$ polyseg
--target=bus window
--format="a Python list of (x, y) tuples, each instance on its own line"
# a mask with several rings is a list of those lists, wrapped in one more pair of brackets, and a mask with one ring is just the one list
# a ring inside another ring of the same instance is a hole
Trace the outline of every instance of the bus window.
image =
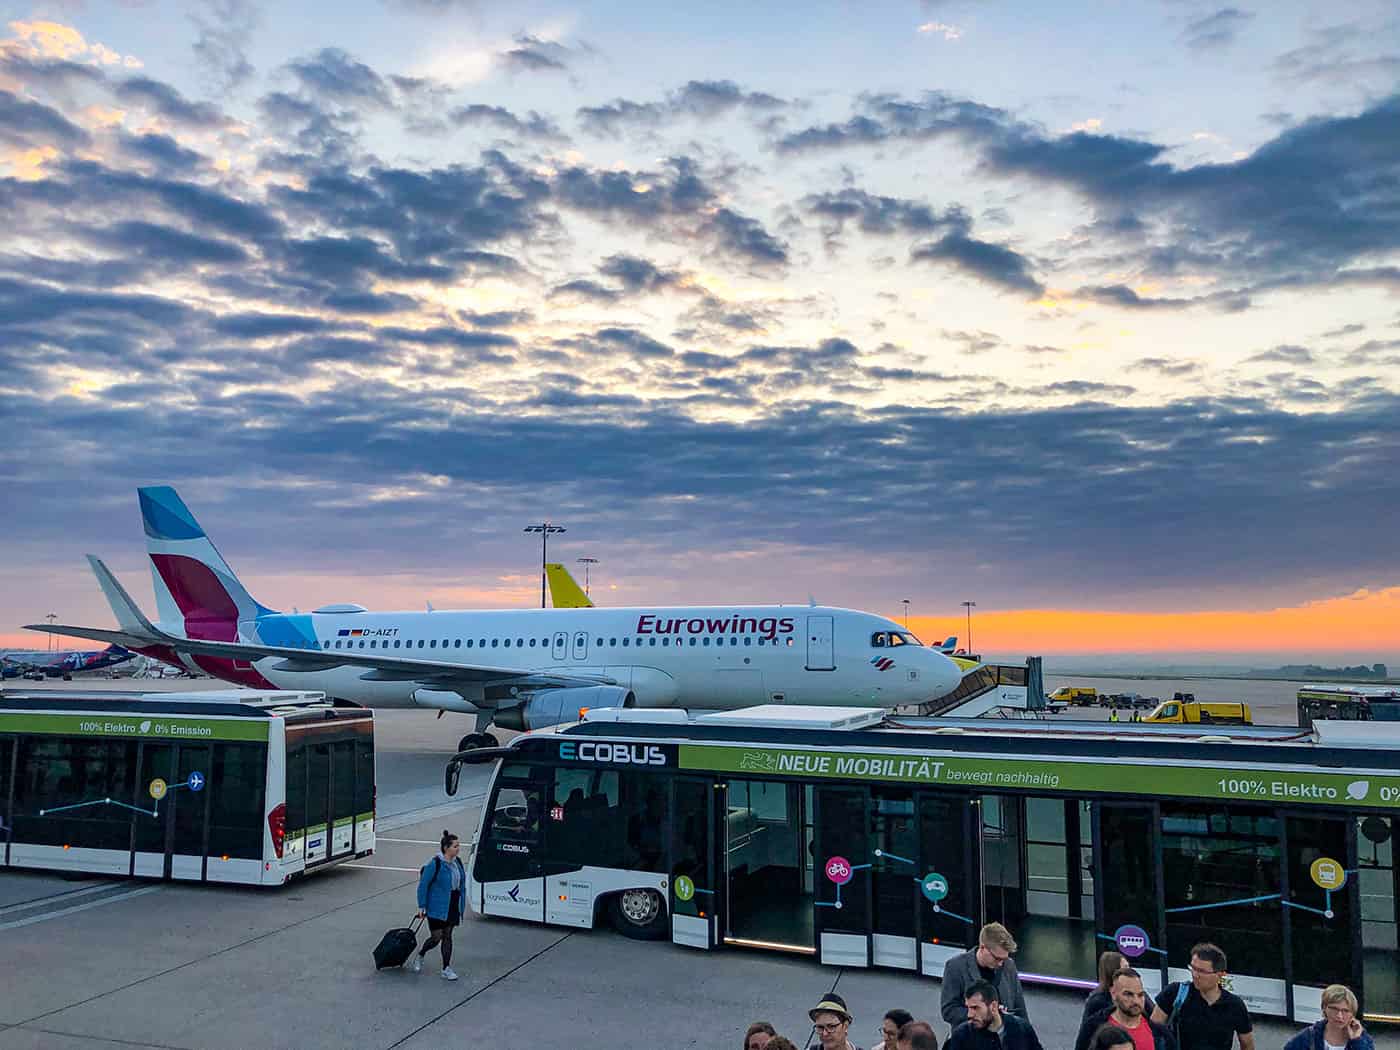
[(40, 811), (108, 798), (131, 800), (135, 791), (135, 743), (131, 741), (81, 740), (35, 737), (21, 741), (15, 781), (14, 818), (14, 838), (34, 844), (129, 850), (133, 811), (109, 805), (90, 805), (57, 814), (40, 815)]
[[(144, 742), (141, 746), (141, 763), (137, 781), (136, 806), (155, 807), (160, 816), (148, 818), (143, 813), (135, 821), (134, 847), (137, 853), (164, 855), (166, 851), (167, 824), (166, 811), (157, 807), (149, 794), (149, 786), (154, 779), (162, 779), (168, 784), (176, 782), (174, 771), (174, 744)], [(149, 863), (159, 865), (159, 870), (146, 869), (138, 857), (137, 874), (160, 874), (164, 872), (163, 861), (147, 857)]]
[(330, 787), (330, 744), (307, 742), (306, 833), (305, 857), (308, 864), (326, 859), (329, 854), (329, 830), (328, 822)]
[(219, 743), (214, 745), (209, 783), (211, 795), (210, 800), (209, 855), (217, 857), (223, 856), (261, 860), (263, 855), (263, 820), (266, 756), (266, 746), (249, 743)]
[[(0, 826), (0, 844), (8, 842), (12, 820), (10, 808), (12, 757), (16, 743), (15, 739), (0, 737)], [(0, 865), (5, 862), (4, 850), (0, 847)]]

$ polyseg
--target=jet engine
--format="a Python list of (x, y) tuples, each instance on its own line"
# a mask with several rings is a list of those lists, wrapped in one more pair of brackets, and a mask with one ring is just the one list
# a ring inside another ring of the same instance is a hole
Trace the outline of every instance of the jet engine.
[(630, 708), (637, 705), (633, 691), (617, 686), (580, 686), (536, 691), (529, 699), (520, 705), (500, 708), (495, 712), (494, 723), (501, 728), (512, 730), (533, 730), (580, 720), (583, 711), (594, 708)]

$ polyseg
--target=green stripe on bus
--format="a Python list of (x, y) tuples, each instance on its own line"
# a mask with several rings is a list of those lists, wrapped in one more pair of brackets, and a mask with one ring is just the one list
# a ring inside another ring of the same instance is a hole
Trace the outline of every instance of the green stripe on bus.
[(216, 719), (163, 715), (149, 717), (105, 714), (61, 714), (0, 711), (0, 733), (36, 734), (70, 736), (104, 736), (142, 739), (191, 740), (267, 741), (268, 737), (268, 720), (242, 718)]
[(327, 825), (323, 823), (317, 825), (311, 826), (305, 829), (305, 834), (308, 835), (314, 834), (318, 832), (325, 832)]
[(978, 789), (1038, 789), (1062, 792), (1199, 798), (1294, 804), (1400, 808), (1400, 776), (1372, 774), (1361, 770), (1336, 774), (1213, 765), (1206, 745), (1202, 745), (1201, 766), (1187, 767), (1134, 762), (1091, 763), (1068, 761), (1024, 760), (1014, 757), (990, 759), (951, 758), (852, 751), (793, 750), (682, 744), (679, 749), (679, 769), (815, 779), (880, 781)]
[(339, 828), (344, 826), (348, 826), (354, 823), (355, 817), (344, 817), (342, 818), (337, 818), (334, 822), (334, 827)]
[(373, 812), (358, 814), (354, 819), (358, 822), (373, 820), (374, 816)]

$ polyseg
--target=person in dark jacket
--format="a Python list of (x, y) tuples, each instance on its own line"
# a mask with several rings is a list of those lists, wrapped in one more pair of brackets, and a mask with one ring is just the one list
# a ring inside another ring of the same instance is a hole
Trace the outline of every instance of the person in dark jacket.
[(460, 846), (459, 837), (444, 829), (438, 854), (422, 867), (417, 892), (418, 916), (427, 918), (430, 935), (410, 962), (410, 969), (416, 973), (422, 971), (422, 957), (440, 944), (443, 966), (440, 976), (447, 981), (458, 981), (458, 976), (451, 966), (453, 929), (460, 923), (466, 882), (465, 869), (459, 857)]
[(1321, 1005), (1324, 1017), (1290, 1039), (1283, 1050), (1325, 1050), (1329, 1047), (1343, 1047), (1347, 1050), (1374, 1050), (1375, 1045), (1371, 1035), (1367, 1033), (1356, 1016), (1358, 1003), (1355, 995), (1345, 985), (1330, 985), (1321, 994)]
[(990, 923), (981, 928), (977, 947), (949, 959), (944, 968), (941, 992), (941, 1016), (953, 1029), (967, 1019), (965, 1000), (973, 984), (980, 979), (995, 985), (1002, 1014), (1010, 1013), (1028, 1022), (1028, 1013), (1017, 970), (1011, 957), (1018, 948), (1008, 929), (999, 923)]
[(1124, 1029), (1138, 1050), (1177, 1050), (1175, 1038), (1166, 1026), (1152, 1021), (1144, 1015), (1147, 1000), (1140, 974), (1132, 968), (1123, 968), (1113, 975), (1111, 991), (1113, 1005), (1086, 1017), (1083, 1021), (1075, 1043), (1075, 1050), (1088, 1050), (1095, 1035), (1102, 1026), (1108, 1025)]
[(1087, 997), (1081, 1017), (1081, 1025), (1092, 1015), (1112, 1007), (1111, 987), (1114, 975), (1120, 970), (1129, 966), (1127, 958), (1115, 949), (1101, 953), (1098, 964), (1098, 987)]
[(968, 988), (965, 1000), (967, 1020), (955, 1027), (945, 1050), (1044, 1050), (1037, 1035), (1029, 1022), (1002, 1010), (997, 990), (991, 982), (979, 979)]

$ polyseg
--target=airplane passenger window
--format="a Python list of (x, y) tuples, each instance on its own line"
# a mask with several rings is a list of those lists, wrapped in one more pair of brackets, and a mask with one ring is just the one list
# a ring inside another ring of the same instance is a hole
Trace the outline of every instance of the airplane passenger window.
[(655, 637), (652, 637), (649, 642), (650, 646), (654, 647), (657, 645), (657, 641)]
[(707, 636), (703, 640), (703, 645), (708, 647), (711, 643), (711, 639)]
[(614, 648), (617, 644), (617, 639), (612, 637), (609, 641), (609, 646)]
[(369, 648), (373, 649), (376, 648), (376, 644), (375, 640), (371, 640), (369, 644)]
[(665, 636), (662, 640), (663, 647), (670, 646), (670, 640), (669, 636)]
[(363, 649), (364, 647), (365, 649), (365, 642), (366, 641), (362, 640), (359, 643), (359, 648)]
[(697, 645), (697, 640), (693, 635), (689, 640), (689, 644), (692, 648)]
[(499, 639), (491, 639), (491, 648), (498, 648)]
[(487, 642), (485, 638), (479, 640), (478, 646), (485, 649)]
[(511, 640), (508, 638), (504, 640), (504, 647), (511, 647)]
[(323, 649), (328, 649), (332, 646), (329, 640), (326, 640), (323, 644)]
[[(599, 648), (603, 647), (604, 643), (604, 639), (600, 637), (596, 639), (595, 647)], [(544, 639), (541, 643), (542, 645), (547, 647), (548, 643), (548, 639)]]
[(460, 649), (462, 646), (462, 639), (455, 639), (453, 647), (455, 649)]
[(436, 638), (429, 641), (429, 648), (436, 648), (437, 644)]
[(786, 643), (788, 647), (792, 647), (794, 644), (794, 638), (791, 636), (787, 636)]
[(516, 638), (516, 647), (523, 647), (524, 643), (523, 638)]
[(341, 641), (336, 639), (335, 644), (335, 648), (340, 650), (341, 646)]
[(400, 648), (401, 644), (400, 640), (395, 640), (392, 646), (396, 649)]
[(629, 638), (624, 637), (621, 643), (623, 647), (627, 647), (629, 644)]
[(752, 639), (749, 635), (744, 638), (744, 646), (752, 646)]
[(473, 639), (468, 638), (466, 641), (466, 648), (473, 648)]
[(417, 648), (423, 648), (425, 644), (424, 640), (420, 639), (417, 644)]
[(529, 647), (536, 647), (536, 639), (531, 638), (529, 642)]

